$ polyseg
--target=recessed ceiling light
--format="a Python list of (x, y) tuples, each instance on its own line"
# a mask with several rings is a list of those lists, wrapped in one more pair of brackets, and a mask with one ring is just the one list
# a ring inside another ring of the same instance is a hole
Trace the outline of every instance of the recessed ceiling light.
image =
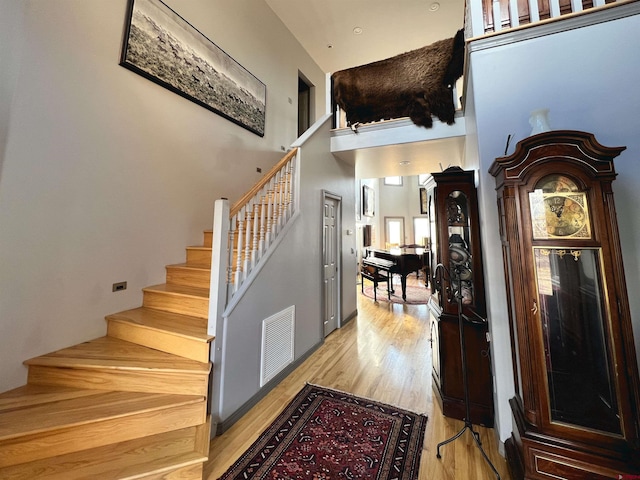
[(429, 6), (429, 10), (432, 12), (438, 11), (440, 7), (440, 5), (438, 2), (434, 2)]
[(356, 27), (353, 29), (353, 33), (356, 35), (359, 35), (363, 33), (363, 29), (360, 27)]
[(412, 162), (408, 161), (402, 161), (398, 163), (400, 164), (398, 165), (404, 166), (408, 165)]

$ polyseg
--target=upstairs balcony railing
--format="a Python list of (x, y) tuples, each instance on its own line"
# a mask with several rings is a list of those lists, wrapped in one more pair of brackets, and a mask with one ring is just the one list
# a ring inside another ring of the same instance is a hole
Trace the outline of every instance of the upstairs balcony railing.
[(467, 1), (467, 24), (472, 26), (471, 32), (467, 31), (467, 36), (478, 37), (526, 25), (534, 24), (569, 15), (576, 14), (618, 3), (629, 3), (629, 0), (622, 1), (610, 0), (482, 0), (477, 2)]

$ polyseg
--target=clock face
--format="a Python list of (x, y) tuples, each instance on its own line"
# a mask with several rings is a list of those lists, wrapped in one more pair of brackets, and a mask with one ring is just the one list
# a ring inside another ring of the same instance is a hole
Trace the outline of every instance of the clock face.
[(581, 204), (572, 199), (567, 196), (554, 195), (544, 197), (546, 228), (548, 234), (553, 237), (566, 237), (574, 235), (585, 227), (586, 217), (585, 211)]
[(534, 239), (565, 238), (577, 238), (586, 239), (591, 238), (588, 210), (585, 192), (559, 193), (544, 193), (538, 189), (530, 194), (531, 213)]

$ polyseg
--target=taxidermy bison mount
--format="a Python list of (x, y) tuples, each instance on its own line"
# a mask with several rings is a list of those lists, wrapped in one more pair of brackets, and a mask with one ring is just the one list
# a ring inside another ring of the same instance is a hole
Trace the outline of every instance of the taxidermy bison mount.
[(347, 123), (354, 131), (357, 124), (402, 117), (409, 117), (416, 125), (431, 128), (433, 115), (450, 125), (454, 123), (455, 109), (452, 90), (456, 81), (463, 73), (465, 43), (463, 30), (459, 30), (453, 38), (438, 41), (430, 45), (376, 62), (335, 72), (331, 76), (333, 96), (333, 112), (337, 104), (346, 113)]

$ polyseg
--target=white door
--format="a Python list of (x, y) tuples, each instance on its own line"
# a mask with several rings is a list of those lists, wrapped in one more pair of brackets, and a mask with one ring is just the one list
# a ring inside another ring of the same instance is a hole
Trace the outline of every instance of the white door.
[(338, 327), (339, 289), (339, 245), (338, 241), (341, 221), (340, 216), (340, 198), (331, 195), (325, 192), (323, 199), (323, 296), (324, 306), (323, 310), (324, 336), (326, 336)]

